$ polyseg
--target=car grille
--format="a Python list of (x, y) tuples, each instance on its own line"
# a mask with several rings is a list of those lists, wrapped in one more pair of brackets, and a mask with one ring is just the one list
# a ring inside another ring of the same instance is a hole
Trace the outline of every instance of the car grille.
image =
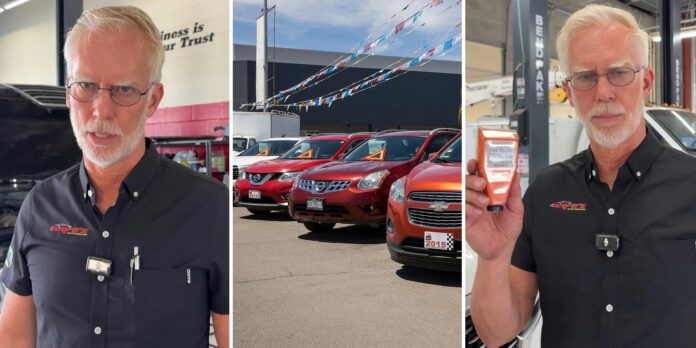
[(272, 178), (274, 174), (272, 173), (265, 174), (261, 173), (262, 174), (256, 173), (247, 173), (246, 176), (252, 185), (256, 185), (256, 186), (264, 184), (267, 181)]
[[(324, 181), (304, 180), (300, 180), (299, 185), (298, 185), (302, 190), (313, 193), (320, 194), (331, 192), (335, 192), (344, 190), (348, 188), (351, 182), (350, 180), (342, 181)], [(317, 187), (322, 187), (322, 184), (324, 188), (322, 190), (318, 190)]]
[[(465, 322), (465, 340), (466, 348), (482, 348), (486, 347), (478, 335), (474, 326), (470, 315), (466, 315)], [(507, 343), (499, 346), (505, 348), (519, 348), (519, 343), (516, 337), (515, 339)]]
[(434, 202), (457, 203), (461, 203), (462, 199), (462, 195), (461, 192), (412, 192), (409, 196), (409, 200), (419, 202)]
[(425, 227), (440, 228), (462, 228), (462, 215), (461, 210), (453, 210), (437, 211), (433, 209), (408, 207), (408, 211), (409, 221), (413, 224)]
[(336, 217), (341, 217), (344, 215), (349, 214), (349, 212), (344, 206), (336, 205), (325, 205), (323, 210), (311, 210), (307, 209), (306, 204), (294, 204), (294, 210), (296, 214), (303, 216), (310, 216), (323, 217), (327, 216)]
[(409, 237), (404, 239), (401, 245), (402, 250), (423, 254), (440, 256), (444, 256), (456, 258), (461, 258), (462, 246), (462, 242), (454, 240), (453, 250), (449, 251), (448, 250), (430, 249), (424, 247), (424, 242), (423, 238)]
[(237, 165), (233, 165), (232, 174), (232, 179), (235, 180), (238, 178), (239, 174), (239, 167)]

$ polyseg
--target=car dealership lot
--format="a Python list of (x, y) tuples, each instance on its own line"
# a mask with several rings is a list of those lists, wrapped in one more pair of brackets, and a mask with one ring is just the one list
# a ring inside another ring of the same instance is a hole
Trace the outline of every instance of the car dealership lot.
[(290, 346), (296, 347), (337, 346), (432, 346), (455, 347), (461, 345), (461, 285), (460, 274), (410, 268), (404, 268), (390, 259), (385, 243), (384, 233), (365, 227), (338, 224), (333, 232), (313, 234), (289, 218), (286, 213), (276, 213), (266, 216), (254, 216), (242, 208), (234, 208), (233, 297), (234, 346), (247, 347)]

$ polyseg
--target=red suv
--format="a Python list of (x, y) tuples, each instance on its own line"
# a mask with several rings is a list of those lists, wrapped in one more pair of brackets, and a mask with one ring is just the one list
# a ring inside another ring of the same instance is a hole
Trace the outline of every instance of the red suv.
[(393, 260), (400, 263), (417, 267), (454, 271), (461, 271), (462, 199), (461, 135), (452, 141), (430, 161), (420, 164), (407, 175), (394, 182), (391, 187), (388, 202), (387, 235), (387, 247)]
[(327, 164), (310, 169), (298, 176), (290, 193), (289, 202), (289, 213), (295, 219), (304, 223), (305, 227), (313, 232), (322, 232), (331, 230), (338, 223), (367, 224), (378, 226), (385, 224), (389, 188), (394, 181), (409, 173), (414, 167), (427, 159), (429, 154), (436, 153), (452, 138), (458, 134), (460, 130), (450, 129), (437, 129), (430, 131), (388, 131), (379, 133), (359, 146), (340, 161)]
[(348, 153), (374, 134), (370, 132), (349, 134), (321, 134), (313, 136), (297, 144), (277, 159), (255, 163), (240, 171), (239, 176), (234, 185), (234, 205), (245, 207), (253, 214), (262, 214), (273, 210), (286, 211), (288, 205), (287, 200), (288, 194), (293, 182), (299, 173), (311, 167), (337, 160), (341, 156)]

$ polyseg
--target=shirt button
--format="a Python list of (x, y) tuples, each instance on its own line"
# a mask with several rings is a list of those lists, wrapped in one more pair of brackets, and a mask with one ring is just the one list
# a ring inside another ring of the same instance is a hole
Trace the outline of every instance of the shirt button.
[(613, 251), (609, 250), (606, 254), (608, 255), (606, 256), (610, 258), (613, 257), (613, 253), (614, 255)]
[(94, 332), (96, 335), (100, 335), (102, 331), (101, 327), (98, 326), (94, 328)]
[(608, 210), (608, 214), (610, 215), (614, 215), (615, 211), (613, 208), (609, 208)]
[(610, 304), (608, 304), (605, 309), (606, 309), (607, 312), (612, 312), (613, 310), (613, 306)]
[(88, 196), (91, 197), (93, 196), (93, 194), (92, 190), (88, 190), (87, 193)]
[(592, 172), (592, 176), (596, 176), (596, 172), (593, 168)]
[(636, 176), (639, 177), (641, 177), (641, 173), (639, 170), (637, 173), (636, 171)]
[(103, 231), (102, 233), (102, 237), (104, 238), (108, 238), (110, 234), (108, 231)]
[(97, 278), (99, 282), (103, 282), (105, 278), (104, 275), (99, 274)]
[(138, 191), (134, 191), (133, 196), (136, 198), (138, 198), (139, 194)]

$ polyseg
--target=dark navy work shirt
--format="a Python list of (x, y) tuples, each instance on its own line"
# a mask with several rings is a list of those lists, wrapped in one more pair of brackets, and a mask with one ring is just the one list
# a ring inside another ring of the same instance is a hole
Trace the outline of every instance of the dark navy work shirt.
[[(601, 182), (590, 149), (562, 163), (551, 166), (540, 173), (525, 195), (524, 229), (517, 242), (512, 261), (512, 265), (537, 274), (543, 320), (542, 345), (546, 347), (632, 347), (696, 347), (696, 159), (660, 144), (651, 131), (619, 170), (613, 189)], [(618, 251), (603, 251), (595, 248), (595, 234), (620, 235)]]
[[(96, 208), (96, 194), (90, 183), (83, 164), (77, 165), (36, 185), (28, 195), (21, 208), (2, 280), (8, 289), (20, 295), (32, 295), (37, 315), (37, 347), (208, 347), (210, 311), (226, 315), (229, 310), (228, 190), (222, 183), (193, 171), (167, 159), (161, 159), (148, 139), (146, 153), (123, 182), (116, 204), (102, 216)], [(86, 272), (87, 258), (91, 256), (112, 260), (112, 273), (107, 278)], [(131, 260), (137, 246), (140, 268), (131, 272)]]

